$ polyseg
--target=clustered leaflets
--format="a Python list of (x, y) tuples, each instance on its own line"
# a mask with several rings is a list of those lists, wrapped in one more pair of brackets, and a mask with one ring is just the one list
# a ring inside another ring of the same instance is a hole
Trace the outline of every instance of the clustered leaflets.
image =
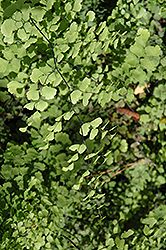
[[(165, 73), (164, 45), (162, 41), (163, 33), (162, 27), (158, 29), (161, 12), (164, 18), (164, 5), (159, 1), (146, 0), (146, 7), (139, 0), (119, 0), (109, 19), (97, 24), (95, 12), (91, 10), (79, 15), (84, 1), (79, 0), (62, 2), (58, 0), (24, 1), (19, 0), (15, 2), (2, 1), (1, 14), (1, 50), (0, 87), (7, 90), (5, 96), (0, 92), (3, 101), (12, 96), (16, 99), (16, 104), (11, 100), (11, 106), (19, 105), (21, 112), (14, 116), (23, 120), (25, 126), (19, 127), (28, 142), (20, 143), (13, 136), (11, 142), (4, 146), (1, 155), (1, 192), (2, 202), (0, 207), (1, 234), (1, 249), (55, 249), (66, 249), (70, 247), (78, 249), (147, 249), (151, 247), (161, 249), (165, 244), (165, 210), (163, 190), (166, 182), (164, 165), (166, 160), (164, 136), (166, 123), (164, 87)], [(119, 114), (115, 110), (128, 104), (140, 114), (139, 127), (130, 118)], [(144, 86), (145, 103), (139, 106), (134, 89), (139, 84)], [(155, 86), (153, 94), (149, 99), (145, 89), (149, 86), (147, 82)], [(10, 112), (4, 112), (3, 105), (2, 112), (10, 122)], [(2, 129), (3, 138), (0, 142), (4, 145), (4, 128)], [(153, 33), (157, 26), (157, 35)], [(148, 142), (153, 143), (153, 149)], [(161, 133), (157, 133), (159, 127)], [(124, 175), (120, 176), (123, 170)], [(7, 132), (11, 130), (7, 127)]]

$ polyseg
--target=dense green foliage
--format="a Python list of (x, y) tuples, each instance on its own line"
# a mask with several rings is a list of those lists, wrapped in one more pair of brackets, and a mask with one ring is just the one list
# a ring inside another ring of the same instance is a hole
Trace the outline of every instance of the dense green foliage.
[[(166, 6), (163, 0), (119, 0), (113, 10), (107, 13), (107, 6), (101, 1), (62, 0), (8, 0), (1, 3), (0, 58), (0, 146), (1, 179), (0, 188), (1, 201), (0, 206), (0, 249), (84, 249), (89, 250), (134, 249), (165, 249), (166, 227), (166, 205), (165, 201), (166, 179), (166, 139), (166, 89), (165, 28)], [(134, 112), (139, 118), (134, 120), (124, 112), (120, 113), (117, 108), (124, 108)]]

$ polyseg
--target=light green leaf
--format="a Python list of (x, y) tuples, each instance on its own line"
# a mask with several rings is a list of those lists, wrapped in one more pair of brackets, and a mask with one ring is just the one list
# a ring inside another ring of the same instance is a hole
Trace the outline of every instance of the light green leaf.
[(146, 81), (146, 73), (139, 67), (131, 71), (132, 77), (135, 78), (136, 82), (143, 83)]
[(143, 219), (142, 222), (143, 224), (147, 224), (148, 225), (151, 227), (153, 227), (157, 222), (157, 220), (153, 217), (148, 217), (150, 218)]
[(161, 184), (159, 185), (162, 185), (166, 183), (166, 180), (164, 176), (160, 175), (157, 177), (157, 182)]
[(22, 127), (24, 128), (19, 128), (20, 131), (24, 133), (25, 132), (26, 132), (28, 127)]
[(111, 151), (106, 158), (106, 163), (109, 165), (111, 165), (113, 162), (114, 161), (113, 154)]
[(29, 91), (27, 93), (27, 98), (30, 100), (38, 100), (39, 98), (39, 91), (37, 89), (37, 85), (35, 84), (31, 84), (30, 87)]
[(18, 97), (23, 97), (25, 92), (24, 85), (25, 84), (22, 84), (16, 81), (13, 81), (9, 82), (8, 86), (7, 84), (10, 93), (13, 94), (14, 94)]
[(113, 247), (115, 245), (114, 240), (113, 238), (108, 238), (106, 241), (106, 246)]
[(82, 44), (82, 42), (78, 43), (75, 43), (74, 46), (73, 51), (72, 58), (76, 58), (74, 57), (78, 56), (78, 54), (80, 50), (80, 48)]
[(4, 58), (0, 58), (0, 73), (4, 73), (6, 70), (8, 66), (8, 61), (3, 59)]
[(55, 76), (55, 74), (53, 73), (48, 77), (48, 81), (51, 80), (52, 81), (53, 79), (52, 85), (53, 83), (53, 87), (55, 87), (59, 85), (61, 83), (62, 79), (60, 75), (59, 74)]
[(91, 190), (87, 197), (84, 198), (83, 201), (87, 200), (89, 198), (93, 197), (95, 193), (95, 190)]
[(81, 136), (83, 131), (83, 136), (89, 135), (88, 134), (90, 128), (90, 124), (89, 123), (85, 123), (80, 127), (83, 129), (80, 129), (80, 132)]
[(35, 68), (32, 72), (31, 76), (30, 74), (30, 78), (33, 82), (37, 83), (38, 82), (41, 75), (43, 75), (43, 74), (40, 70)]
[(74, 90), (71, 94), (71, 100), (73, 104), (76, 104), (80, 98), (82, 93), (80, 93), (82, 92), (78, 90)]
[(122, 249), (124, 249), (125, 240), (123, 239), (119, 239), (119, 237), (116, 237), (115, 241), (116, 245), (119, 250)]
[(20, 69), (20, 60), (16, 58), (13, 58), (10, 63), (11, 71), (18, 73)]
[(99, 25), (99, 27), (96, 31), (96, 33), (98, 36), (101, 32), (106, 26), (106, 21), (103, 22), (102, 21)]
[(45, 9), (39, 6), (34, 7), (36, 8), (31, 9), (32, 18), (37, 21), (39, 22), (43, 20), (43, 17), (46, 11)]
[(101, 41), (105, 41), (103, 40), (108, 39), (108, 28), (107, 25), (99, 36), (99, 40)]
[(161, 50), (159, 46), (157, 45), (155, 46), (148, 46), (145, 48), (145, 52), (147, 56), (160, 56), (161, 54)]
[(80, 186), (80, 184), (76, 184), (72, 187), (74, 188), (72, 189), (79, 190)]
[(37, 110), (42, 111), (43, 111), (48, 107), (48, 103), (42, 100), (39, 100), (39, 102), (37, 102), (35, 106)]
[(90, 171), (88, 169), (82, 176), (83, 178), (89, 175), (90, 175)]
[(65, 10), (67, 14), (71, 11), (72, 7), (70, 3), (69, 2), (65, 4)]
[(71, 157), (72, 158), (68, 160), (68, 163), (70, 163), (74, 161), (77, 161), (78, 159), (78, 153), (77, 153)]
[(146, 11), (146, 9), (144, 8), (140, 8), (140, 10), (137, 16), (135, 17), (138, 19), (142, 18), (143, 17), (147, 14)]
[(94, 120), (90, 122), (90, 124), (94, 129), (98, 127), (102, 122), (102, 119), (99, 117)]
[(86, 148), (85, 144), (81, 144), (78, 149), (78, 153), (82, 154), (86, 149)]
[(30, 182), (29, 180), (29, 184), (28, 187), (29, 185), (28, 190), (30, 190), (35, 184), (36, 186), (37, 180), (34, 176), (32, 176)]
[(143, 47), (137, 44), (135, 44), (130, 47), (130, 51), (134, 54), (139, 57), (143, 57), (144, 55), (144, 51)]
[(54, 130), (54, 132), (60, 132), (62, 129), (62, 122), (57, 122), (59, 123), (56, 123)]
[(78, 12), (81, 10), (82, 6), (81, 4), (82, 0), (75, 0), (74, 2), (73, 11)]
[(90, 133), (89, 139), (92, 140), (96, 137), (98, 133), (98, 129), (94, 128), (96, 129), (92, 129)]
[(102, 135), (101, 139), (103, 139), (106, 135), (108, 132), (109, 131), (105, 131), (101, 133), (103, 134)]
[(131, 54), (127, 54), (126, 57), (125, 62), (129, 64), (133, 67), (137, 67), (139, 63), (139, 60), (138, 59), (134, 54), (130, 53)]
[(119, 41), (119, 38), (118, 38), (114, 41), (113, 45), (114, 43), (114, 49), (116, 49)]
[(67, 167), (63, 167), (62, 170), (66, 172), (67, 171), (72, 171), (74, 167), (74, 163), (72, 163)]
[(92, 95), (92, 93), (86, 93), (84, 94), (83, 95), (83, 106), (87, 106), (90, 98)]
[(42, 88), (41, 92), (42, 96), (46, 99), (53, 99), (57, 92), (57, 90), (56, 89), (51, 87), (46, 86)]
[(142, 46), (143, 48), (146, 44), (146, 43), (148, 40), (150, 36), (150, 33), (147, 29), (139, 28), (137, 33), (137, 37), (135, 38), (136, 44)]
[(23, 28), (21, 29), (19, 29), (17, 33), (18, 37), (24, 42), (28, 40), (30, 35), (31, 34), (27, 34)]
[(96, 153), (92, 153), (88, 154), (85, 158), (85, 160), (87, 160), (91, 158), (92, 158), (98, 154)]
[(141, 115), (140, 116), (140, 122), (145, 123), (152, 121), (151, 120), (151, 116), (150, 118), (149, 114), (143, 114)]
[(72, 145), (68, 148), (72, 151), (74, 151), (78, 150), (78, 149), (80, 145), (81, 144), (75, 144), (73, 145)]
[(70, 47), (66, 44), (60, 44), (59, 47), (58, 47), (61, 52), (65, 53)]
[(154, 61), (152, 61), (147, 58), (144, 58), (140, 60), (141, 64), (141, 66), (149, 71), (154, 71), (156, 69), (156, 65), (152, 62)]
[(4, 35), (7, 37), (10, 37), (11, 36), (13, 31), (15, 28), (15, 21), (12, 19), (6, 19), (1, 26), (1, 31), (3, 34)]
[(75, 111), (71, 111), (67, 112), (64, 116), (65, 121), (66, 120), (71, 120), (69, 119), (73, 116), (74, 112)]
[(127, 152), (128, 148), (128, 144), (126, 140), (124, 139), (122, 139), (120, 143), (120, 148), (119, 146), (120, 151), (124, 153)]
[(46, 137), (44, 140), (45, 141), (50, 141), (54, 140), (54, 132), (50, 132)]
[(148, 234), (150, 230), (150, 229), (146, 224), (143, 229), (143, 233), (146, 235), (148, 235)]
[(33, 110), (34, 108), (35, 102), (29, 102), (31, 103), (28, 103), (23, 107), (28, 109), (30, 110)]
[(39, 129), (41, 122), (41, 118), (40, 120), (41, 116), (41, 115), (37, 110), (32, 116), (28, 118), (27, 123), (28, 121), (28, 126), (32, 126), (38, 129)]
[(89, 20), (87, 21), (93, 21), (95, 18), (95, 13), (92, 11), (87, 11), (89, 12), (85, 15), (88, 16)]
[(84, 79), (80, 85), (80, 89), (81, 91), (85, 91), (88, 87), (91, 81), (90, 79), (86, 77), (85, 79), (84, 77)]
[(134, 234), (134, 231), (130, 229), (129, 230), (123, 233), (122, 232), (121, 238), (127, 238)]

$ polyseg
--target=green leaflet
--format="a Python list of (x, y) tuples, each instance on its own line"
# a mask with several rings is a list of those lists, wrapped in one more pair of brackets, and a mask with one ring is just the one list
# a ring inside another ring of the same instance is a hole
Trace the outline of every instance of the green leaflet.
[(74, 163), (72, 163), (67, 167), (63, 167), (62, 170), (66, 172), (66, 171), (70, 171), (73, 170), (74, 166)]
[(30, 77), (31, 80), (35, 83), (37, 83), (40, 77), (40, 75), (41, 77), (43, 73), (38, 69), (35, 68), (32, 72), (31, 76)]
[(37, 110), (29, 119), (28, 117), (27, 123), (28, 121), (28, 126), (31, 126), (36, 128), (39, 129), (41, 122), (41, 115)]
[(88, 123), (84, 123), (81, 127), (80, 132), (81, 136), (83, 133), (83, 137), (84, 136), (88, 135), (90, 128), (90, 124)]
[(66, 13), (69, 13), (71, 11), (72, 7), (72, 6), (69, 2), (65, 4), (65, 9)]
[(148, 46), (145, 48), (145, 52), (147, 56), (160, 56), (161, 54), (161, 50), (159, 46), (157, 45), (155, 46)]
[(64, 115), (64, 119), (66, 120), (70, 120), (73, 115), (74, 115), (74, 111), (73, 110), (68, 112)]
[(136, 39), (135, 37), (136, 44), (137, 44), (143, 47), (145, 47), (146, 43), (148, 40), (150, 36), (150, 34), (148, 30), (146, 29), (141, 28), (139, 29), (138, 30)]
[(134, 234), (134, 231), (130, 229), (126, 232), (122, 233), (121, 237), (123, 238), (127, 238)]
[(121, 142), (120, 147), (119, 146), (120, 151), (125, 152), (127, 152), (128, 148), (128, 145), (126, 140), (124, 138)]
[(125, 62), (131, 65), (131, 67), (137, 67), (139, 63), (139, 62), (138, 58), (133, 54), (131, 53), (127, 55), (125, 59)]
[(88, 87), (91, 81), (90, 79), (86, 77), (85, 79), (84, 77), (84, 79), (80, 85), (80, 88), (78, 88), (82, 91), (85, 91)]
[(0, 72), (3, 73), (6, 71), (8, 65), (8, 61), (3, 59), (4, 58), (0, 58), (0, 63), (1, 67), (0, 68)]
[(95, 18), (95, 13), (92, 11), (87, 11), (89, 12), (85, 15), (88, 16), (88, 21), (93, 21)]
[(141, 66), (149, 71), (154, 71), (156, 67), (155, 63), (147, 58), (144, 58), (140, 60)]
[(135, 44), (130, 47), (130, 51), (134, 54), (139, 57), (143, 57), (144, 55), (144, 50), (142, 46), (138, 44), (135, 43)]
[(83, 96), (83, 106), (87, 106), (90, 98), (91, 98), (92, 94), (93, 93), (85, 93)]
[(68, 160), (68, 163), (71, 163), (73, 161), (77, 161), (78, 159), (78, 153), (77, 153), (71, 157), (72, 158)]
[(24, 85), (16, 81), (12, 81), (7, 85), (10, 93), (13, 94), (14, 94), (18, 97), (23, 97), (25, 92)]
[(79, 101), (82, 94), (81, 91), (77, 90), (74, 90), (71, 94), (71, 100), (73, 104), (75, 104)]
[(30, 34), (27, 34), (23, 28), (21, 29), (19, 29), (17, 33), (18, 37), (24, 42), (28, 40), (30, 36)]
[(93, 128), (94, 129), (98, 127), (102, 122), (102, 119), (99, 117), (97, 118), (91, 122), (90, 123)]
[(46, 99), (53, 99), (57, 92), (57, 90), (56, 89), (51, 87), (46, 86), (44, 87), (43, 87), (41, 91), (41, 95)]
[(142, 223), (145, 224), (150, 225), (148, 226), (153, 227), (157, 222), (157, 220), (153, 217), (149, 218), (147, 218), (142, 220)]
[(35, 108), (40, 111), (44, 111), (48, 106), (48, 103), (42, 100), (38, 100), (40, 101), (36, 103)]
[(92, 140), (96, 137), (98, 133), (98, 129), (95, 128), (91, 130), (90, 134), (89, 139)]
[(39, 98), (39, 91), (37, 89), (37, 84), (33, 84), (31, 85), (30, 86), (29, 91), (27, 93), (27, 98), (30, 100), (38, 100)]
[(15, 21), (12, 19), (6, 19), (3, 23), (1, 27), (1, 31), (5, 37), (11, 37), (12, 35), (13, 30), (14, 32), (15, 26)]
[(75, 0), (74, 2), (73, 11), (78, 12), (81, 10), (82, 5), (81, 4), (82, 0)]
[(46, 12), (45, 9), (44, 9), (40, 7), (35, 7), (37, 8), (34, 8), (31, 10), (32, 18), (37, 21), (39, 22), (42, 21), (43, 17)]
[(78, 153), (81, 154), (86, 150), (86, 148), (85, 144), (80, 144), (82, 145), (78, 144), (75, 144), (69, 147), (69, 149), (73, 151), (76, 151), (76, 149)]
[(137, 68), (131, 71), (131, 74), (135, 81), (136, 82), (144, 83), (146, 79), (146, 73), (139, 67), (137, 67)]

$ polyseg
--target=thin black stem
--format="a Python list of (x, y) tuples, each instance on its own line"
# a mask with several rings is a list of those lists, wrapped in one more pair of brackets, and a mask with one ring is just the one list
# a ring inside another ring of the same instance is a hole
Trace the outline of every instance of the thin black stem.
[[(81, 119), (79, 117), (72, 104), (71, 95), (71, 90), (69, 85), (60, 71), (57, 66), (55, 55), (53, 47), (53, 45), (43, 32), (41, 31), (34, 21), (31, 16), (31, 12), (30, 14), (30, 19), (32, 23), (39, 32), (45, 39), (50, 45), (52, 53), (52, 55), (54, 63), (55, 71), (57, 71), (68, 88), (70, 101), (71, 107), (80, 124), (81, 134), (82, 132), (82, 138), (83, 142), (86, 147), (87, 153), (88, 156), (89, 154), (89, 150), (85, 141), (82, 128), (83, 121), (81, 121)], [(89, 165), (89, 158), (88, 161), (88, 167), (90, 170)]]

